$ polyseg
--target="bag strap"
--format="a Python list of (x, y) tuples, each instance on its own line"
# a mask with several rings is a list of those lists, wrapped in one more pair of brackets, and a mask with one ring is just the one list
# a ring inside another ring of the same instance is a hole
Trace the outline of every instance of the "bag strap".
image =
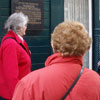
[(12, 37), (8, 37), (3, 40), (4, 41), (7, 39), (13, 39), (20, 45), (21, 45), (22, 48), (28, 53), (25, 47), (20, 43), (18, 43), (16, 39)]
[(80, 73), (79, 74), (71, 86), (65, 94), (61, 100), (64, 100), (68, 95), (77, 82), (79, 79), (83, 71), (83, 67), (82, 66)]

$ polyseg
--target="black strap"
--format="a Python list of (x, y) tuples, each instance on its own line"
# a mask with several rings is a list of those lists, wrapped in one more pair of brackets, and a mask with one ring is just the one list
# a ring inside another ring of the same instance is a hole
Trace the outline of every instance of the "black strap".
[(8, 37), (3, 40), (3, 41), (10, 38), (10, 39), (14, 39), (18, 44), (20, 44), (23, 49), (28, 53), (25, 47), (20, 43), (18, 43), (16, 39), (12, 37)]
[(0, 100), (7, 100), (7, 99), (0, 97)]
[(83, 71), (83, 67), (82, 67), (80, 72), (76, 79), (68, 90), (65, 94), (63, 98), (60, 100), (64, 100), (68, 95), (77, 82), (79, 79)]

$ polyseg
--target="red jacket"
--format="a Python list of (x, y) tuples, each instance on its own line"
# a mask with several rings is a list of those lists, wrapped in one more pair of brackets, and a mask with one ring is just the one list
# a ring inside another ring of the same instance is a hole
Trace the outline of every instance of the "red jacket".
[[(79, 73), (82, 65), (82, 57), (61, 57), (60, 54), (54, 54), (48, 58), (45, 64), (46, 64), (46, 67), (32, 72), (26, 76), (20, 81), (19, 82), (16, 87), (13, 98), (12, 100), (61, 100), (61, 99), (64, 95), (75, 79)], [(82, 74), (82, 75), (75, 86), (70, 93), (66, 99), (67, 100), (100, 100), (100, 79), (99, 75), (95, 72), (86, 68), (85, 68)]]
[[(22, 78), (29, 73), (30, 73), (31, 69), (31, 64), (30, 53), (27, 45), (25, 41), (23, 43), (20, 39), (11, 29), (3, 38), (1, 43), (0, 52), (0, 96), (7, 99), (11, 99), (12, 98), (13, 92), (15, 88), (16, 83)], [(24, 49), (20, 44), (21, 44), (26, 48), (27, 52)], [(6, 39), (7, 37), (11, 37), (15, 39), (8, 38), (10, 39)]]

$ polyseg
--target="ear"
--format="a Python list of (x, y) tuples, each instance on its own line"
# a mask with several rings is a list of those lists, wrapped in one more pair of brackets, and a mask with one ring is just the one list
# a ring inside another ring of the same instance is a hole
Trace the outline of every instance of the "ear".
[(53, 50), (53, 42), (51, 42), (51, 46)]
[(54, 54), (54, 46), (52, 41), (51, 44), (51, 46)]

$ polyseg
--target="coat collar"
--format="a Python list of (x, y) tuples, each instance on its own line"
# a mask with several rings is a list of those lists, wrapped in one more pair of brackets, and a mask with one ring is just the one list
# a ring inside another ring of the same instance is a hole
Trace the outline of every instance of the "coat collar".
[(30, 55), (31, 55), (27, 44), (24, 39), (23, 42), (14, 31), (10, 30), (9, 29), (9, 33), (8, 31), (7, 33), (2, 40), (2, 41), (6, 39), (7, 37), (11, 37), (15, 39), (16, 40), (18, 44), (22, 44), (26, 50), (26, 51), (30, 57)]
[(10, 29), (4, 37), (2, 41), (6, 38), (9, 37), (16, 38), (14, 39), (18, 42), (17, 43), (21, 44), (19, 43), (22, 43), (22, 40), (18, 37), (16, 33), (11, 30)]
[(47, 58), (46, 63), (45, 61), (45, 66), (47, 66), (57, 63), (68, 63), (66, 62), (70, 63), (74, 63), (79, 64), (82, 66), (83, 65), (83, 61), (82, 57), (70, 57), (72, 56), (63, 57), (59, 54), (61, 53), (57, 53), (53, 54)]

